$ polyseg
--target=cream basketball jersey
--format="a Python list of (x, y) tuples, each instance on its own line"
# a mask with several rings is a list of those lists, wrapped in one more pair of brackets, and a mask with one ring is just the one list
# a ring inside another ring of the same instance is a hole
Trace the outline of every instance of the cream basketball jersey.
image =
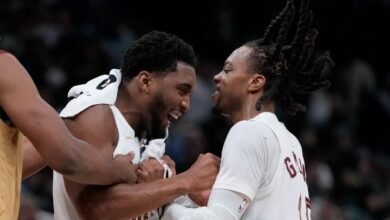
[[(135, 164), (139, 163), (141, 146), (139, 139), (135, 135), (134, 130), (132, 129), (118, 109), (112, 105), (110, 107), (113, 113), (118, 131), (119, 137), (118, 143), (113, 153), (114, 158), (116, 154), (129, 154), (132, 150), (135, 154), (134, 158), (132, 162)], [(66, 191), (64, 181), (62, 175), (54, 171), (53, 174), (53, 192), (54, 214), (54, 219), (59, 220), (81, 220)]]
[[(306, 181), (306, 173), (301, 146), (295, 136), (289, 132), (273, 113), (266, 112), (258, 115), (251, 120), (241, 121), (232, 127), (225, 142), (222, 154), (221, 167), (217, 179), (213, 188), (231, 190), (243, 194), (251, 200), (250, 206), (246, 207), (248, 201), (243, 201), (243, 205), (238, 208), (236, 212), (243, 213), (241, 219), (256, 220), (276, 220), (280, 219), (303, 220), (310, 219), (311, 211), (308, 189)], [(243, 138), (248, 139), (246, 144), (238, 145), (237, 139)]]
[[(89, 107), (95, 105), (102, 104), (107, 105), (111, 108), (115, 121), (119, 136), (118, 142), (113, 152), (113, 157), (119, 154), (128, 154), (130, 151), (135, 153), (132, 163), (137, 165), (141, 159), (141, 145), (139, 139), (135, 136), (135, 132), (114, 104), (117, 98), (118, 88), (121, 81), (121, 72), (117, 69), (112, 69), (109, 74), (99, 76), (91, 80), (84, 84), (72, 87), (68, 94), (68, 98), (73, 98), (60, 113), (60, 117), (67, 118), (74, 117)], [(70, 200), (66, 191), (63, 178), (61, 174), (54, 172), (53, 179), (53, 198), (55, 215), (55, 219), (60, 220), (75, 220), (80, 219), (75, 208)], [(142, 159), (152, 158), (156, 157), (160, 158), (165, 153), (165, 146), (164, 139), (155, 139), (146, 146), (146, 149), (142, 155)], [(157, 210), (154, 210), (136, 218), (142, 220), (146, 219), (151, 220), (158, 219)], [(168, 168), (166, 168), (167, 173), (170, 173)]]

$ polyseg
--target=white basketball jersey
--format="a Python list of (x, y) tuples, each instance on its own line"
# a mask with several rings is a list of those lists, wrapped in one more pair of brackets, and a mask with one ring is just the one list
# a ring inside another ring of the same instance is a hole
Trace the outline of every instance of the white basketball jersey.
[[(113, 157), (119, 154), (129, 154), (132, 150), (135, 154), (134, 158), (132, 162), (135, 164), (139, 163), (141, 150), (141, 145), (139, 139), (135, 136), (135, 132), (127, 122), (121, 113), (114, 105), (109, 105), (112, 111), (115, 119), (116, 126), (118, 130), (119, 138), (118, 143), (113, 153)], [(54, 214), (54, 219), (59, 220), (81, 220), (66, 191), (62, 175), (54, 171), (53, 174), (53, 192)], [(144, 219), (143, 217), (138, 219)]]
[(233, 212), (237, 212), (242, 215), (241, 219), (250, 220), (303, 220), (310, 219), (310, 203), (306, 178), (306, 173), (301, 146), (295, 136), (289, 132), (283, 124), (279, 122), (275, 114), (268, 112), (264, 112), (249, 120), (239, 122), (232, 127), (225, 141), (222, 153), (220, 170), (213, 188), (218, 189), (231, 190), (242, 194), (249, 198), (251, 202), (248, 207), (248, 201), (244, 200), (240, 207), (236, 210), (230, 210)]
[(278, 220), (286, 219), (293, 220), (310, 220), (311, 213), (311, 209), (306, 177), (306, 172), (301, 145), (294, 135), (289, 132), (284, 125), (277, 120), (276, 116), (263, 115), (261, 114), (251, 120), (263, 123), (271, 129), (276, 138), (280, 148), (280, 153), (278, 158), (268, 158), (277, 161), (276, 169), (273, 177), (268, 184), (263, 181), (263, 187), (259, 188), (247, 211), (243, 214), (242, 219), (259, 220), (269, 220), (267, 219)]

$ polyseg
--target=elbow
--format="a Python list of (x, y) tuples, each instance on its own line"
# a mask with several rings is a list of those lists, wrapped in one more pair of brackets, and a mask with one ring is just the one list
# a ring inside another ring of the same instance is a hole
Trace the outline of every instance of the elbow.
[(87, 164), (83, 163), (84, 161), (82, 157), (80, 157), (80, 155), (73, 151), (66, 151), (61, 153), (57, 158), (51, 160), (52, 164), (51, 162), (50, 164), (48, 160), (48, 164), (52, 169), (57, 171), (57, 172), (69, 177), (71, 177), (75, 175), (79, 175), (81, 174), (83, 170), (82, 168), (84, 167), (84, 169), (88, 167)]
[(71, 176), (77, 173), (78, 173), (78, 165), (76, 161), (74, 160), (68, 159), (70, 160), (64, 160), (55, 162), (49, 165), (52, 169), (66, 176)]

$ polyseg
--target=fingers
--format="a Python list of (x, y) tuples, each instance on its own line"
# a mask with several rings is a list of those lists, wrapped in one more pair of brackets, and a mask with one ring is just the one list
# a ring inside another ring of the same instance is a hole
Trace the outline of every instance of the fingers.
[(125, 160), (130, 162), (131, 163), (135, 156), (135, 152), (132, 151), (130, 152), (126, 155), (118, 154), (114, 156), (114, 159), (121, 159), (122, 157), (126, 159)]
[(132, 159), (133, 160), (135, 155), (134, 152), (130, 152), (129, 154), (125, 155), (119, 155), (119, 154), (114, 157), (115, 162), (123, 164), (123, 168), (124, 167), (127, 169), (126, 176), (124, 176), (126, 182), (129, 183), (133, 184), (137, 182), (138, 177), (136, 173), (136, 168), (137, 170), (138, 166), (132, 163)]
[(176, 175), (176, 165), (174, 161), (167, 155), (165, 155), (161, 158), (165, 164), (167, 164), (172, 173), (172, 175)]
[(159, 179), (162, 179), (164, 175), (164, 168), (162, 164), (158, 161), (154, 159), (148, 159), (150, 160), (145, 160), (139, 163), (139, 167), (137, 170), (138, 178), (139, 176), (138, 182), (148, 182)]
[(218, 172), (220, 164), (220, 158), (210, 153), (207, 153), (203, 155), (200, 155), (198, 159), (191, 167), (188, 171), (187, 174), (189, 173), (190, 178), (193, 182), (194, 184), (192, 189), (193, 191), (191, 192), (197, 192), (201, 190), (210, 189), (214, 182)]
[(215, 166), (219, 169), (220, 164), (221, 160), (220, 157), (218, 157), (215, 155), (211, 153), (207, 153), (205, 154), (200, 154), (198, 160), (199, 161), (205, 161), (209, 163), (214, 165)]
[(139, 168), (146, 171), (152, 172), (156, 172), (164, 169), (160, 162), (155, 159), (147, 159), (149, 160), (145, 160), (139, 163)]
[(133, 160), (135, 156), (135, 152), (132, 151), (128, 153), (127, 156), (132, 160)]
[(204, 154), (200, 154), (200, 156), (209, 157), (215, 160), (220, 161), (220, 157), (218, 157), (215, 155), (211, 153), (208, 153)]

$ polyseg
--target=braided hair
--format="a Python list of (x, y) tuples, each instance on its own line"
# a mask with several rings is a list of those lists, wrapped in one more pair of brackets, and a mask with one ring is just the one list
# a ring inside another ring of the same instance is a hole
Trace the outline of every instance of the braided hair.
[(259, 72), (266, 77), (266, 81), (264, 93), (259, 99), (256, 104), (256, 109), (260, 112), (262, 104), (272, 101), (278, 102), (289, 114), (294, 115), (300, 111), (305, 111), (306, 107), (294, 99), (298, 95), (307, 94), (322, 88), (326, 88), (330, 86), (330, 82), (321, 78), (328, 64), (334, 65), (328, 52), (324, 53), (313, 62), (312, 55), (315, 45), (315, 40), (318, 34), (317, 30), (311, 27), (313, 14), (309, 8), (309, 0), (300, 0), (296, 32), (290, 44), (286, 41), (294, 19), (298, 2), (294, 0), (288, 0), (285, 6), (278, 16), (271, 21), (264, 34), (263, 38), (248, 42), (244, 45), (252, 49), (249, 71)]

